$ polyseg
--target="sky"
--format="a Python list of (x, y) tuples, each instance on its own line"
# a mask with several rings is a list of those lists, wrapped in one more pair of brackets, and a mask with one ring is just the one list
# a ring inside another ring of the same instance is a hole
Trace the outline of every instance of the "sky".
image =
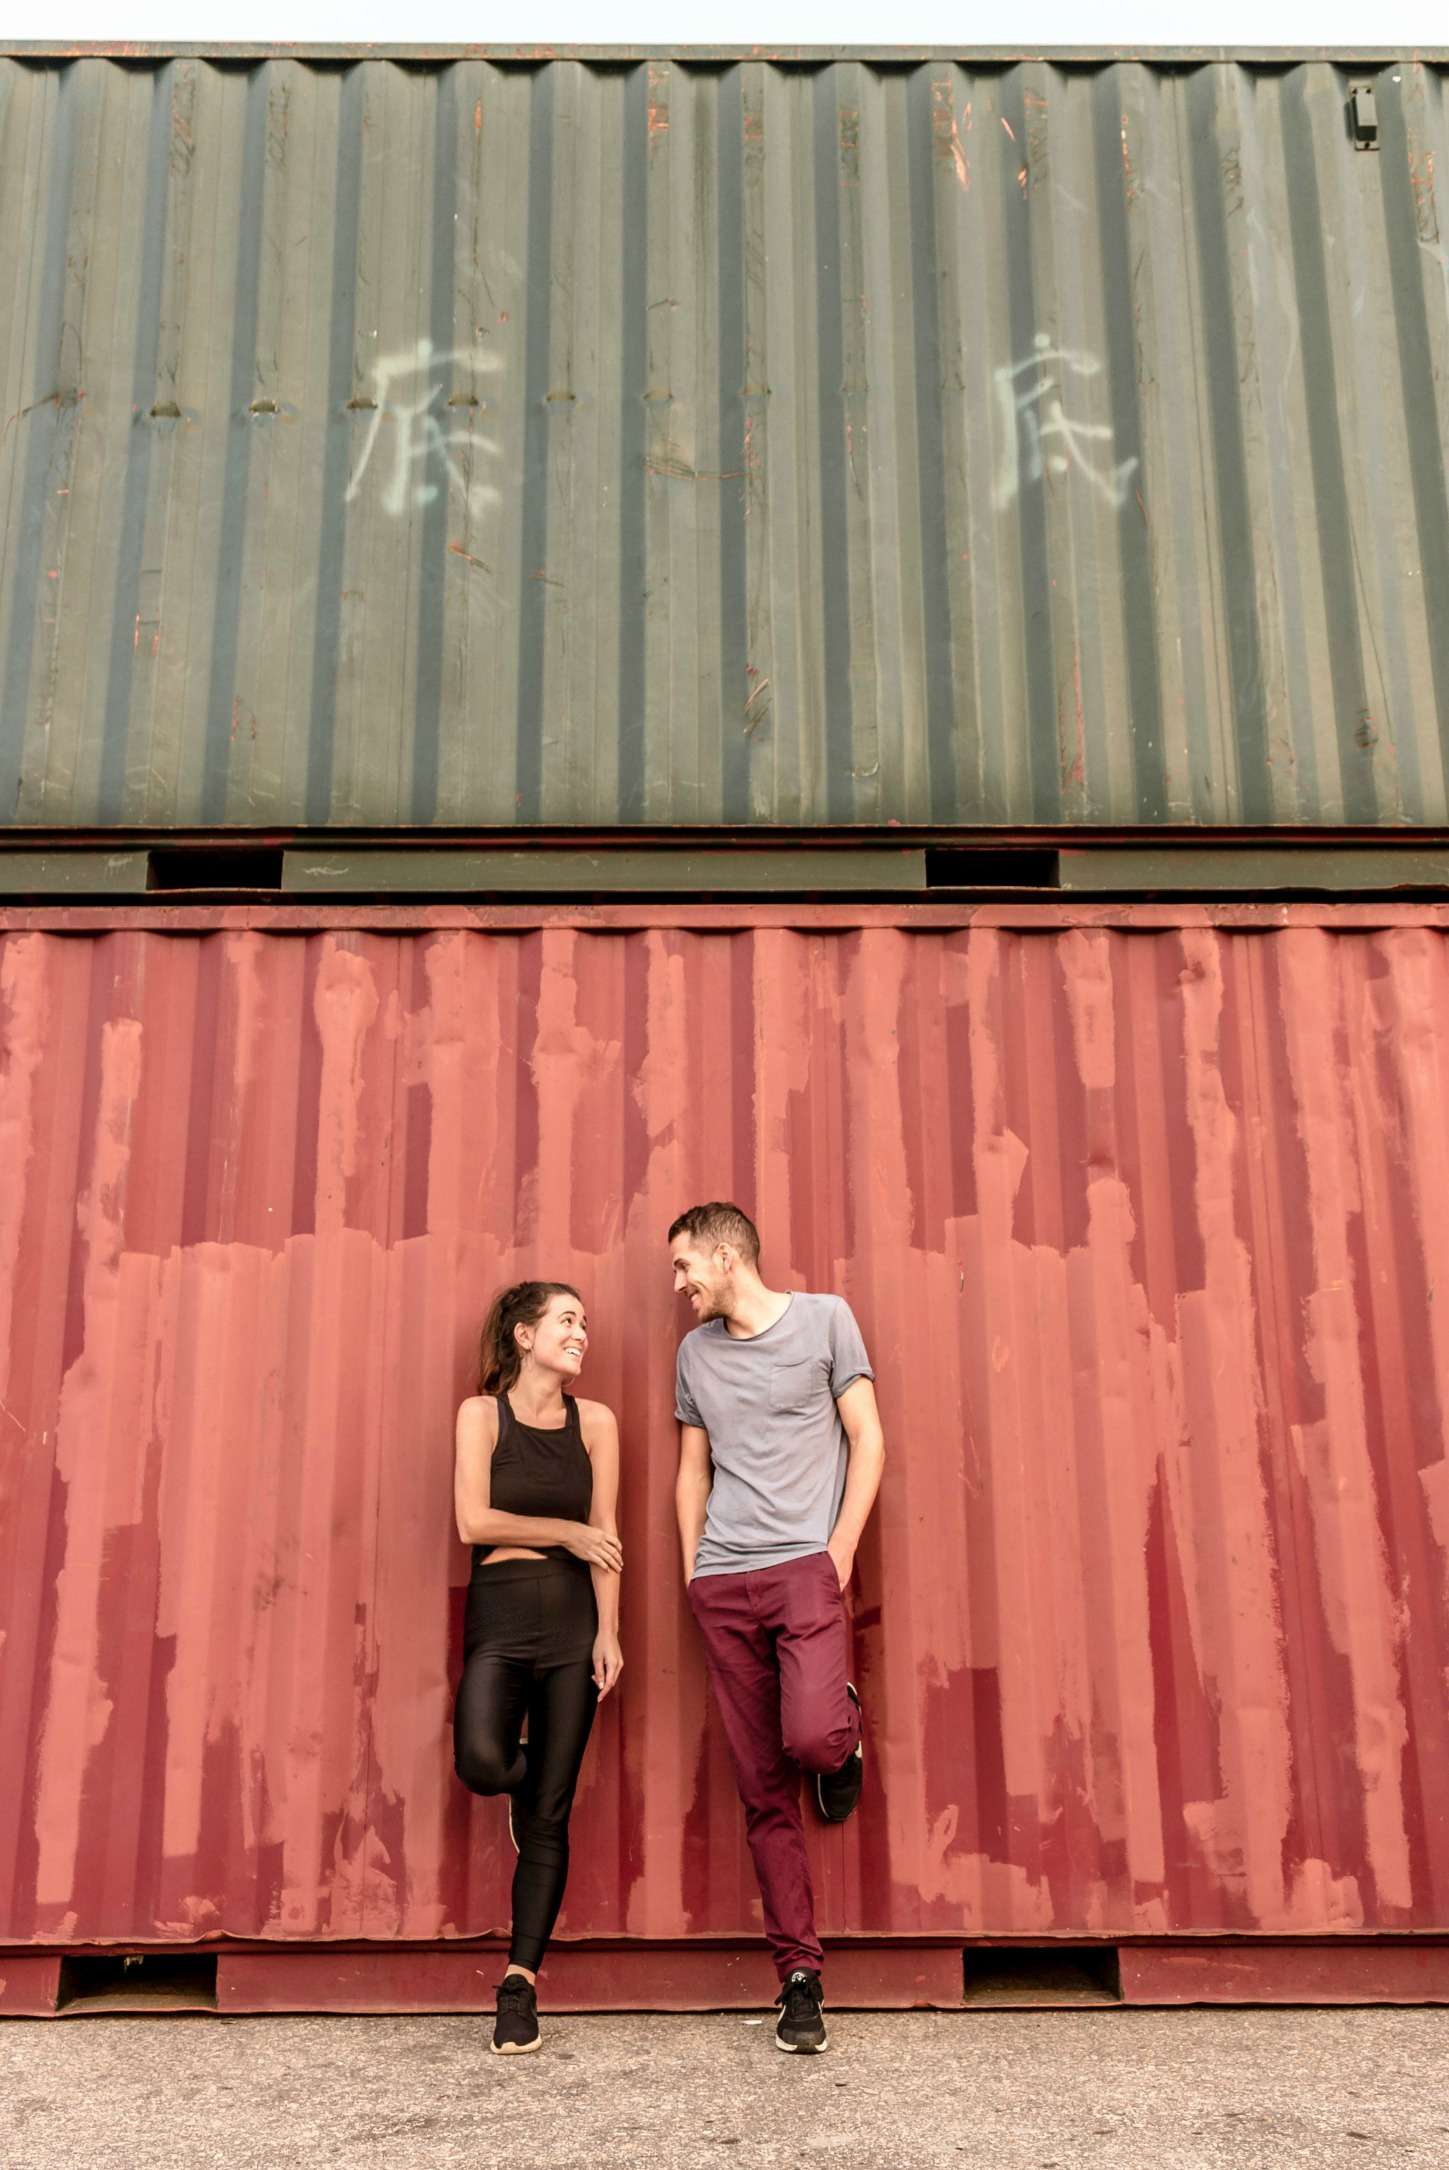
[(351, 0), (346, 10), (328, 0), (170, 0), (0, 0), (0, 41), (252, 42), (461, 44), (608, 43), (660, 48), (683, 44), (992, 46), (1307, 46), (1318, 48), (1449, 46), (1449, 0), (1178, 0), (969, 0), (737, 0), (531, 0), (504, 0), (490, 8), (468, 0)]

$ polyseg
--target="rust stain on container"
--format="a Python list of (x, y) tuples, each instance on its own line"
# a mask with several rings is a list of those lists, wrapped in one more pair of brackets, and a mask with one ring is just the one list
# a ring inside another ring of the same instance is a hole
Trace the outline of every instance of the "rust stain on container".
[(1252, 927), (1115, 923), (1060, 908), (1055, 925), (947, 927), (907, 913), (799, 930), (744, 910), (731, 926), (526, 924), (408, 930), (11, 932), (0, 947), (0, 1715), (0, 1939), (450, 1938), (501, 1925), (512, 1859), (499, 1804), (475, 1802), (452, 1777), (448, 1725), (467, 1561), (450, 1524), (451, 1422), (489, 1290), (534, 1269), (575, 1278), (591, 1303), (590, 1389), (617, 1407), (625, 1443), (626, 1674), (585, 1765), (564, 1933), (650, 1939), (751, 1934), (759, 1917), (733, 1786), (680, 1591), (672, 1513), (674, 1308), (662, 1234), (681, 1203), (724, 1192), (758, 1211), (776, 1281), (845, 1291), (876, 1355), (891, 1461), (850, 1604), (873, 1772), (857, 1819), (811, 1835), (824, 1929), (875, 1935), (1337, 1933), (1449, 1928), (1449, 1712), (1446, 1228), (1449, 933), (1432, 912), (1366, 928), (1305, 912)]

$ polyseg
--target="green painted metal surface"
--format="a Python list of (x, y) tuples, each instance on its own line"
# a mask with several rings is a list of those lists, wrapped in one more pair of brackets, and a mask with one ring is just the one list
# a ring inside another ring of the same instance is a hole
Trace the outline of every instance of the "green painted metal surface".
[(133, 895), (147, 890), (147, 854), (143, 851), (114, 852), (75, 850), (42, 851), (0, 849), (0, 894), (9, 897), (104, 897)]
[(282, 888), (292, 894), (405, 893), (409, 894), (496, 893), (566, 894), (599, 890), (643, 895), (687, 893), (773, 895), (925, 890), (925, 851), (851, 849), (807, 850), (580, 850), (471, 851), (436, 849), (289, 851), (285, 853)]
[(1059, 859), (1059, 887), (1075, 893), (1145, 893), (1156, 889), (1224, 894), (1295, 890), (1329, 894), (1363, 892), (1382, 894), (1397, 889), (1443, 889), (1449, 886), (1449, 851), (1396, 846), (1381, 848), (1287, 847), (1098, 848), (1090, 851), (1063, 850)]
[[(0, 60), (0, 822), (29, 826), (417, 826), (1431, 824), (1449, 821), (1449, 247), (1441, 235), (1449, 140), (1442, 61), (1373, 62), (770, 60), (350, 61)], [(1345, 109), (1355, 80), (1374, 84), (1380, 144), (1355, 151)]]

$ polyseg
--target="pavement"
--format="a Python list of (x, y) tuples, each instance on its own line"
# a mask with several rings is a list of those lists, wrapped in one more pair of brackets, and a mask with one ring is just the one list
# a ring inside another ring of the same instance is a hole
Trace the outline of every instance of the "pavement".
[(138, 2017), (0, 2022), (0, 2162), (6, 2170), (276, 2170), (297, 2165), (373, 2170), (508, 2165), (530, 2170), (922, 2170), (1285, 2170), (1449, 2165), (1449, 2017), (1432, 2009), (833, 2013), (827, 2056), (781, 2057), (764, 2021), (739, 2014), (546, 2018), (542, 2052), (505, 2061), (488, 2054), (487, 2023), (473, 2017)]

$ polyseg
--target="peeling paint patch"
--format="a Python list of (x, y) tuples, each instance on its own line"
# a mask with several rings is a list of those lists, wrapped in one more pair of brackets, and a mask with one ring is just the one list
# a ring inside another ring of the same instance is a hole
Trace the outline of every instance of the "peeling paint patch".
[(46, 937), (34, 934), (5, 942), (0, 961), (0, 1171), (4, 1171), (0, 1186), (0, 1406), (8, 1393), (12, 1341), (11, 1326), (30, 1166), (34, 1153), (34, 1088), (43, 1053), (48, 1019)]

